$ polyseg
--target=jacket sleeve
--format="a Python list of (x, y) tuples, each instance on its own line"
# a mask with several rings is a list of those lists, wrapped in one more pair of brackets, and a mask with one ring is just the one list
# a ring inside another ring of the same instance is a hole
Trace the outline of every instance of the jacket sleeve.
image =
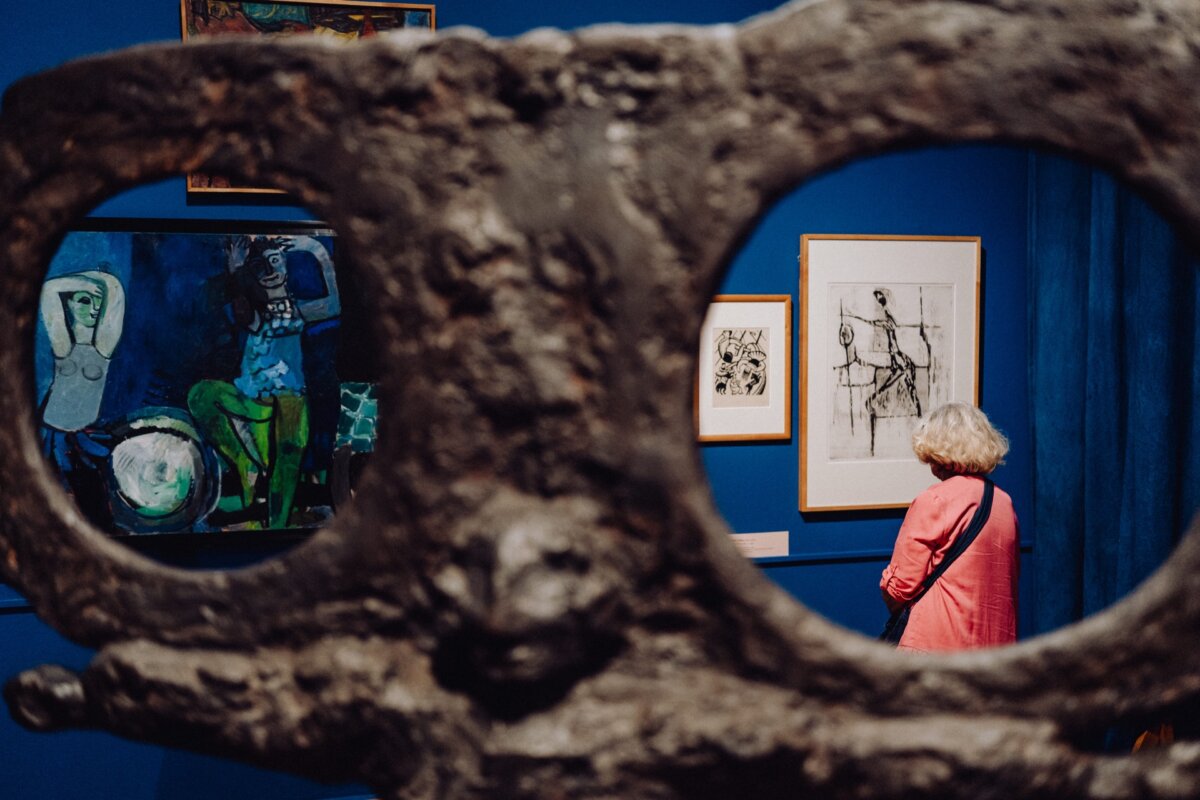
[(945, 546), (954, 529), (958, 516), (949, 509), (945, 498), (930, 489), (917, 496), (911, 505), (901, 526), (890, 562), (882, 574), (880, 586), (889, 608), (894, 609), (907, 603), (919, 592), (923, 581), (933, 570), (933, 556)]

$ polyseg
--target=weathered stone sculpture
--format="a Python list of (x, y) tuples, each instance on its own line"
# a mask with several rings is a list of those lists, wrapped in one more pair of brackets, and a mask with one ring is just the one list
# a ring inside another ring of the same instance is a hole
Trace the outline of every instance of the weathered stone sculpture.
[[(87, 725), (324, 778), (365, 780), (387, 797), (1185, 798), (1200, 795), (1200, 743), (1180, 743), (1149, 756), (1099, 757), (1080, 750), (1077, 735), (1136, 711), (1166, 710), (1200, 698), (1200, 535), (1194, 533), (1134, 597), (1086, 623), (1014, 648), (941, 658), (906, 657), (824, 622), (771, 585), (729, 545), (691, 442), (691, 385), (701, 314), (726, 262), (768, 204), (809, 176), (854, 157), (921, 143), (990, 139), (1038, 143), (1095, 160), (1137, 187), (1190, 235), (1200, 220), (1200, 7), (1192, 0), (833, 0), (794, 4), (738, 27), (607, 27), (494, 41), (470, 31), (401, 36), (340, 50), (312, 41), (154, 46), (68, 65), (13, 86), (0, 117), (0, 419), (0, 562), (3, 572), (64, 635), (100, 650), (83, 675), (45, 666), (15, 678), (5, 692), (16, 718), (37, 729)], [(39, 456), (28, 382), (38, 285), (59, 236), (95, 203), (131, 185), (199, 168), (280, 185), (338, 229), (372, 296), (386, 363), (381, 450), (352, 507), (303, 546), (262, 566), (225, 573), (187, 573), (152, 564), (87, 527)]]

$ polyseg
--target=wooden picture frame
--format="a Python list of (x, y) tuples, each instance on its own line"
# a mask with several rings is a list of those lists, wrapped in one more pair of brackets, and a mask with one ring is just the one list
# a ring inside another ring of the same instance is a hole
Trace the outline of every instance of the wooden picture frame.
[[(184, 42), (198, 37), (315, 35), (330, 39), (350, 41), (370, 37), (382, 32), (403, 28), (436, 29), (436, 6), (431, 4), (366, 0), (271, 0), (251, 3), (238, 0), (180, 0), (181, 34)], [(186, 182), (188, 195), (283, 195), (283, 190), (267, 187), (235, 184), (228, 179), (203, 173), (188, 173)]]
[(801, 236), (801, 429), (799, 507), (801, 511), (902, 508), (936, 479), (911, 451), (911, 432), (918, 419), (932, 408), (954, 400), (977, 403), (980, 339), (981, 238), (966, 236), (808, 235)]
[(792, 301), (790, 295), (719, 295), (713, 298), (701, 330), (699, 367), (696, 394), (697, 438), (702, 442), (786, 440), (791, 438), (791, 407)]

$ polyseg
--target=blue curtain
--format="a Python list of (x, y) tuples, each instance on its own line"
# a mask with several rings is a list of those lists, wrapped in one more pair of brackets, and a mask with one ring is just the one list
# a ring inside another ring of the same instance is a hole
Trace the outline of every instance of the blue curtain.
[(1141, 200), (1102, 172), (1057, 156), (1031, 153), (1029, 180), (1030, 381), (1034, 452), (1034, 560), (1036, 633), (1059, 627), (1106, 607), (1130, 591), (1169, 555), (1200, 503), (1200, 414), (1196, 411), (1200, 390), (1200, 314), (1196, 261), (1175, 237), (1170, 226)]

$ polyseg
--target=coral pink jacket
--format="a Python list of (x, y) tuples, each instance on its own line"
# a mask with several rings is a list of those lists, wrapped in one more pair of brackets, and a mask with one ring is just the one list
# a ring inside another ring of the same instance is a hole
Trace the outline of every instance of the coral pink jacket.
[[(990, 517), (974, 542), (966, 549), (913, 608), (899, 648), (928, 651), (956, 650), (1013, 643), (1016, 639), (1017, 589), (1019, 566), (1019, 527), (1010, 496), (996, 487)], [(926, 490), (913, 501), (902, 524), (889, 565), (883, 571), (880, 587), (891, 610), (911, 600), (919, 591), (923, 580), (935, 569), (957, 537), (966, 529), (982, 497), (984, 480), (976, 476), (955, 475)]]

